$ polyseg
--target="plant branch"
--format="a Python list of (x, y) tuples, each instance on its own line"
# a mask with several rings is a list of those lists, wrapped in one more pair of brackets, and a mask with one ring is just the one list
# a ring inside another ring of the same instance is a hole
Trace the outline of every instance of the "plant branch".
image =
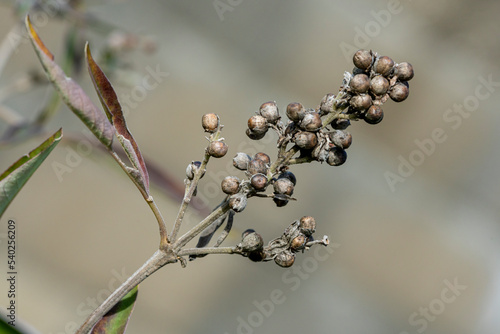
[(76, 334), (87, 334), (99, 320), (117, 303), (129, 292), (136, 286), (163, 266), (169, 263), (173, 263), (177, 261), (177, 258), (160, 251), (156, 251), (151, 258), (150, 258), (118, 288), (97, 308), (92, 313), (75, 333)]
[(190, 248), (184, 249), (178, 252), (177, 255), (180, 256), (196, 255), (217, 254), (241, 254), (241, 252), (235, 247), (207, 247), (205, 248)]
[(195, 237), (200, 233), (212, 223), (224, 214), (230, 209), (229, 202), (227, 199), (222, 204), (209, 215), (194, 227), (183, 235), (178, 240), (174, 242), (173, 247), (173, 251), (178, 251), (191, 240)]
[(168, 234), (166, 224), (152, 196), (148, 194), (145, 190), (129, 172), (128, 167), (114, 151), (110, 148), (108, 148), (108, 152), (112, 155), (115, 160), (129, 177), (139, 190), (153, 212), (157, 220), (159, 226), (160, 238), (160, 244), (168, 242)]

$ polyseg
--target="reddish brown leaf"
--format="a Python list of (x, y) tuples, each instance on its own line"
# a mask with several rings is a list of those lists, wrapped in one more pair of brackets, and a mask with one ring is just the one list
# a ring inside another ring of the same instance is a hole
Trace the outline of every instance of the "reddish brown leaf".
[(53, 84), (55, 88), (69, 108), (74, 112), (99, 140), (107, 147), (111, 147), (112, 142), (115, 130), (102, 111), (96, 106), (93, 103), (80, 86), (70, 78), (66, 77), (63, 71), (54, 61), (54, 57), (51, 52), (47, 49), (34, 29), (30, 21), (28, 15), (26, 18), (26, 25), (30, 39), (33, 45), (37, 55), (49, 79)]
[(101, 69), (94, 60), (91, 54), (88, 42), (85, 47), (88, 69), (94, 85), (107, 116), (116, 130), (116, 134), (130, 161), (139, 173), (139, 175), (135, 175), (132, 171), (131, 175), (135, 177), (142, 184), (145, 191), (149, 194), (149, 175), (143, 158), (136, 142), (126, 125), (121, 106), (119, 102), (116, 94), (111, 84)]

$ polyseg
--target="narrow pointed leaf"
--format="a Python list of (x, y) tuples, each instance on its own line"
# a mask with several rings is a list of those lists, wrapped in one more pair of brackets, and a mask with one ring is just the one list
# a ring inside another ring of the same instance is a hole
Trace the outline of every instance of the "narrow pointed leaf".
[(0, 176), (0, 218), (10, 203), (32, 175), (62, 138), (62, 129), (60, 129), (39, 146), (27, 154), (23, 156), (12, 165), (4, 172)]
[(138, 292), (138, 286), (136, 286), (115, 305), (93, 328), (91, 334), (123, 334), (125, 331), (136, 301)]
[(94, 60), (91, 54), (88, 44), (85, 47), (88, 69), (96, 90), (106, 114), (114, 127), (116, 131), (116, 135), (134, 168), (138, 170), (139, 175), (131, 174), (142, 184), (145, 191), (149, 194), (149, 175), (144, 160), (136, 142), (126, 125), (126, 123), (121, 106), (119, 102), (116, 94), (111, 84), (101, 69)]
[(41, 40), (31, 23), (28, 16), (26, 16), (26, 25), (30, 39), (33, 45), (37, 55), (49, 79), (64, 101), (67, 105), (105, 146), (111, 147), (113, 136), (115, 131), (113, 127), (102, 111), (94, 104), (79, 85), (70, 78), (66, 76), (64, 72), (54, 61), (54, 57)]

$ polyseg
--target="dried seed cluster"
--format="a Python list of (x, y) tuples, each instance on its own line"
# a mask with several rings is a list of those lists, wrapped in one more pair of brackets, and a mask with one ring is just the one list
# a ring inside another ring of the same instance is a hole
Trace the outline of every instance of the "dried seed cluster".
[(315, 231), (316, 225), (315, 219), (310, 216), (305, 216), (289, 225), (281, 236), (270, 241), (267, 246), (264, 246), (262, 237), (252, 229), (246, 230), (242, 235), (242, 240), (237, 247), (241, 252), (251, 260), (255, 262), (274, 260), (277, 265), (286, 268), (292, 266), (295, 260), (295, 253), (302, 252), (315, 244), (321, 244), (325, 246), (329, 243), (328, 239), (325, 235), (322, 240), (314, 240), (312, 235)]
[[(352, 72), (345, 72), (343, 82), (337, 94), (327, 93), (316, 108), (307, 108), (298, 102), (289, 103), (284, 110), (288, 120), (283, 120), (275, 101), (264, 102), (254, 115), (248, 119), (246, 133), (251, 140), (261, 140), (270, 129), (278, 134), (277, 146), (278, 154), (274, 161), (263, 151), (252, 156), (243, 152), (237, 152), (232, 161), (235, 168), (244, 172), (243, 177), (227, 176), (221, 183), (221, 189), (227, 196), (225, 200), (231, 210), (231, 218), (236, 213), (244, 210), (250, 197), (271, 198), (279, 208), (288, 204), (292, 198), (297, 181), (295, 175), (289, 170), (291, 165), (318, 161), (333, 166), (343, 165), (347, 159), (346, 151), (352, 144), (352, 134), (345, 130), (350, 126), (352, 121), (364, 120), (367, 124), (377, 124), (385, 117), (381, 106), (390, 99), (396, 102), (403, 102), (409, 95), (408, 81), (412, 79), (414, 74), (412, 65), (406, 62), (396, 63), (388, 56), (381, 56), (370, 50), (358, 50), (353, 57), (354, 68)], [(312, 237), (316, 225), (313, 217), (304, 217), (289, 226), (282, 236), (271, 241), (267, 246), (263, 246), (262, 237), (254, 231), (247, 230), (237, 248), (242, 254), (254, 261), (274, 260), (281, 267), (290, 267), (295, 259), (295, 253), (303, 250), (315, 243), (327, 244), (329, 240), (315, 241)], [(202, 124), (205, 131), (210, 133), (209, 144), (206, 150), (208, 156), (218, 158), (226, 155), (228, 148), (223, 138), (219, 137), (222, 127), (218, 115), (212, 113), (203, 115)], [(192, 162), (186, 171), (188, 185), (199, 172), (200, 162)]]

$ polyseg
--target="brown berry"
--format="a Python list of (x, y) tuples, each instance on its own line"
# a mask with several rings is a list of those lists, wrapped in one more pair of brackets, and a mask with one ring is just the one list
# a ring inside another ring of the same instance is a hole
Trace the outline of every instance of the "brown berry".
[(355, 74), (351, 79), (349, 83), (350, 88), (355, 92), (358, 93), (366, 93), (370, 87), (370, 81), (369, 77), (365, 74)]
[(294, 189), (294, 185), (292, 181), (287, 178), (282, 178), (276, 180), (273, 185), (275, 194), (281, 194), (285, 195), (290, 196), (293, 194)]
[(390, 75), (392, 71), (394, 66), (394, 62), (390, 57), (386, 56), (381, 56), (376, 59), (373, 66), (374, 71), (384, 76), (386, 76)]
[(293, 253), (288, 250), (281, 251), (283, 252), (278, 253), (274, 259), (275, 263), (282, 267), (287, 268), (292, 266), (295, 260), (295, 256)]
[(394, 68), (394, 75), (396, 75), (400, 81), (408, 81), (412, 79), (414, 75), (413, 66), (409, 63), (405, 62), (401, 62), (403, 63), (396, 64)]
[(370, 82), (370, 90), (374, 95), (378, 95), (378, 96), (386, 94), (386, 93), (389, 88), (390, 84), (388, 80), (384, 77), (380, 75), (376, 75), (378, 76), (373, 77)]
[(356, 67), (363, 70), (368, 70), (370, 67), (372, 63), (372, 54), (370, 51), (366, 50), (359, 50), (354, 54), (353, 58), (353, 62)]
[(310, 149), (314, 148), (317, 144), (318, 142), (316, 134), (311, 132), (304, 131), (302, 132), (298, 132), (294, 137), (294, 141), (297, 146), (302, 149)]
[(315, 131), (319, 130), (322, 126), (322, 122), (321, 117), (317, 112), (308, 112), (310, 113), (306, 113), (299, 126), (304, 130), (307, 131)]
[(334, 147), (330, 149), (328, 156), (327, 163), (332, 166), (339, 166), (345, 163), (346, 159), (347, 159), (347, 155), (346, 151), (338, 147)]
[(270, 157), (266, 153), (260, 152), (259, 152), (255, 154), (254, 159), (259, 159), (263, 161), (266, 165), (269, 165), (271, 161), (270, 162)]
[(226, 176), (221, 183), (221, 187), (223, 192), (230, 195), (237, 193), (239, 189), (240, 181), (237, 177), (231, 176)]
[(265, 163), (265, 162), (260, 159), (255, 159), (254, 157), (248, 164), (247, 172), (251, 174), (249, 175), (253, 175), (258, 173), (265, 174), (267, 173), (267, 167)]
[(264, 117), (267, 121), (268, 123), (272, 124), (276, 124), (280, 117), (278, 108), (276, 104), (276, 102), (272, 101), (264, 103), (260, 106), (259, 110), (259, 114)]
[(244, 236), (240, 245), (242, 251), (247, 252), (254, 252), (262, 249), (263, 247), (263, 239), (261, 235), (255, 232), (251, 232)]
[(258, 140), (262, 139), (265, 135), (267, 131), (261, 132), (254, 132), (249, 129), (246, 129), (246, 133), (249, 138), (253, 140)]
[(349, 124), (351, 124), (349, 119), (339, 118), (340, 119), (336, 119), (330, 123), (330, 125), (333, 129), (340, 130), (344, 130), (348, 127), (351, 125)]
[(296, 252), (305, 248), (305, 245), (307, 241), (307, 237), (303, 234), (300, 234), (294, 238), (291, 242), (290, 247), (292, 251)]
[(213, 157), (216, 158), (220, 158), (226, 155), (228, 148), (227, 144), (226, 144), (222, 141), (214, 141), (209, 144), (208, 150), (208, 154)]
[(257, 115), (253, 115), (248, 121), (248, 128), (254, 133), (264, 133), (268, 131), (267, 120), (263, 116)]
[(297, 102), (292, 102), (294, 103), (291, 103), (287, 106), (286, 113), (289, 119), (296, 123), (303, 119), (306, 113), (305, 109), (302, 104)]
[(292, 172), (288, 171), (285, 171), (280, 174), (279, 173), (278, 179), (285, 178), (289, 179), (293, 184), (295, 187), (296, 183), (296, 178), (294, 174)]
[(364, 115), (364, 120), (369, 124), (376, 124), (381, 122), (384, 116), (382, 108), (380, 106), (372, 105), (366, 112)]
[(348, 132), (347, 131), (335, 130), (329, 134), (331, 142), (336, 146), (345, 149), (349, 148), (352, 142), (352, 135)]
[(268, 180), (265, 174), (257, 173), (252, 176), (250, 180), (251, 185), (253, 186), (256, 191), (264, 191), (266, 188), (268, 184)]
[(372, 105), (372, 101), (371, 97), (367, 94), (362, 94), (360, 95), (356, 95), (351, 98), (349, 102), (351, 107), (355, 110), (359, 111), (363, 111), (367, 109)]
[(249, 161), (250, 163), (251, 158), (248, 154), (240, 152), (233, 158), (233, 166), (238, 169), (241, 170), (247, 170), (248, 166)]
[(299, 226), (302, 233), (307, 236), (311, 236), (315, 231), (316, 227), (316, 223), (314, 217), (310, 216), (305, 216), (300, 219), (300, 224)]
[(213, 113), (207, 113), (202, 116), (202, 125), (205, 131), (205, 132), (209, 132), (212, 133), (216, 131), (219, 126), (219, 116)]
[(282, 207), (286, 205), (289, 201), (285, 195), (281, 194), (274, 194), (273, 200), (275, 203), (277, 207)]
[(409, 88), (407, 82), (398, 82), (390, 89), (389, 94), (390, 98), (394, 101), (397, 102), (401, 102), (405, 100), (408, 97), (409, 93)]

